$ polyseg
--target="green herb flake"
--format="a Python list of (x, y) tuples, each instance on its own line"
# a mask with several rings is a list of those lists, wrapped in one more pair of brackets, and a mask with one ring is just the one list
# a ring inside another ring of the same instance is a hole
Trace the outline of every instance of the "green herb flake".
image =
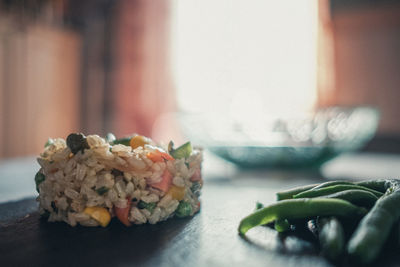
[(39, 186), (44, 180), (45, 182), (45, 175), (40, 172), (37, 172), (35, 176), (35, 179), (36, 189), (39, 194)]
[(110, 189), (104, 186), (101, 187), (95, 190), (99, 195), (102, 195), (108, 192), (109, 190)]

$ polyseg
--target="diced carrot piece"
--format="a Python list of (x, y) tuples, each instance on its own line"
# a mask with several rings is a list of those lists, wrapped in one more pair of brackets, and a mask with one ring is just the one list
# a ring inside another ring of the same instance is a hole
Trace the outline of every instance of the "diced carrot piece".
[(128, 218), (129, 216), (130, 211), (131, 207), (131, 201), (128, 199), (127, 207), (123, 208), (119, 208), (115, 206), (114, 205), (114, 210), (115, 214), (120, 221), (126, 226), (130, 226), (131, 224)]
[(172, 183), (172, 174), (167, 170), (169, 169), (165, 169), (164, 173), (162, 174), (161, 181), (157, 183), (150, 184), (151, 187), (159, 189), (164, 192), (167, 192), (169, 189)]
[(201, 175), (201, 171), (200, 169), (196, 169), (196, 170), (193, 175), (192, 175), (190, 179), (192, 182), (201, 180), (202, 179)]
[(147, 158), (148, 158), (154, 162), (164, 162), (166, 160), (174, 160), (174, 158), (170, 155), (165, 152), (163, 152), (159, 150), (155, 150), (155, 151), (147, 153)]

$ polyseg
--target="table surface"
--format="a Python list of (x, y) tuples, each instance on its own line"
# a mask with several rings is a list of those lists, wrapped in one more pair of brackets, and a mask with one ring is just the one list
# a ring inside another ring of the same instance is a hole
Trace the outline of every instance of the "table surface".
[[(97, 228), (71, 227), (63, 223), (47, 223), (36, 213), (37, 205), (34, 199), (33, 183), (29, 184), (37, 168), (33, 158), (26, 158), (0, 163), (0, 195), (2, 195), (0, 207), (0, 266), (52, 266), (56, 265), (67, 266), (83, 265), (100, 266), (202, 266), (206, 265), (217, 266), (332, 266), (332, 264), (319, 255), (317, 244), (311, 235), (278, 234), (268, 227), (258, 227), (249, 231), (246, 240), (237, 234), (237, 227), (240, 219), (252, 211), (257, 201), (268, 204), (275, 201), (275, 192), (295, 186), (324, 181), (319, 174), (303, 172), (288, 172), (273, 170), (239, 170), (212, 157), (206, 157), (205, 168), (205, 185), (203, 189), (201, 211), (192, 218), (180, 219), (171, 219), (156, 225), (135, 226), (128, 228), (113, 220), (107, 228)], [(330, 174), (335, 178), (339, 175), (346, 175), (346, 169), (339, 159), (322, 169), (326, 174)], [(387, 266), (397, 266), (395, 249), (387, 249), (386, 253), (378, 260), (377, 264)], [(400, 157), (381, 161), (379, 168), (392, 171), (400, 165)], [(383, 173), (379, 174), (386, 178), (390, 173)], [(338, 265), (350, 266), (345, 261)], [(389, 161), (391, 166), (381, 167)], [(381, 159), (386, 155), (374, 155)], [(372, 155), (367, 156), (367, 160), (371, 161)], [(27, 197), (21, 201), (17, 198)], [(12, 181), (20, 185), (16, 187)], [(340, 165), (334, 168), (332, 164)]]

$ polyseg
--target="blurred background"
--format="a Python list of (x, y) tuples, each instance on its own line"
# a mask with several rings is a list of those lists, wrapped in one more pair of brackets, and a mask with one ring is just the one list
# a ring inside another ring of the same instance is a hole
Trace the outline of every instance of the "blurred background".
[(267, 116), (283, 116), (312, 111), (318, 108), (333, 106), (371, 106), (379, 109), (381, 118), (376, 136), (367, 146), (368, 150), (400, 151), (400, 126), (398, 119), (400, 112), (400, 2), (393, 0), (355, 0), (264, 1), (192, 0), (178, 1), (112, 0), (90, 1), (66, 0), (0, 0), (0, 159), (38, 154), (49, 137), (65, 137), (72, 132), (104, 135), (109, 132), (122, 136), (135, 132), (166, 142), (170, 139), (184, 140), (175, 113), (226, 114), (239, 121), (256, 122)]

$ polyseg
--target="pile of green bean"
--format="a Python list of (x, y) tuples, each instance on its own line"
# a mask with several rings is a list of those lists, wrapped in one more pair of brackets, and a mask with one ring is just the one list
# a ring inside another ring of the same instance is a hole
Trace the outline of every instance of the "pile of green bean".
[[(400, 180), (388, 179), (390, 180), (377, 180), (357, 182), (335, 181), (304, 186), (277, 193), (277, 202), (265, 207), (258, 204), (256, 211), (241, 220), (238, 230), (240, 235), (245, 235), (248, 230), (256, 226), (273, 223), (276, 230), (280, 232), (288, 231), (292, 221), (300, 219), (309, 219), (309, 225), (314, 225), (317, 230), (322, 253), (331, 260), (336, 260), (347, 254), (351, 261), (364, 264), (372, 263), (379, 255), (390, 234), (394, 225), (400, 218)], [(347, 241), (344, 234), (344, 227), (340, 221), (349, 220), (356, 220), (357, 225)]]

